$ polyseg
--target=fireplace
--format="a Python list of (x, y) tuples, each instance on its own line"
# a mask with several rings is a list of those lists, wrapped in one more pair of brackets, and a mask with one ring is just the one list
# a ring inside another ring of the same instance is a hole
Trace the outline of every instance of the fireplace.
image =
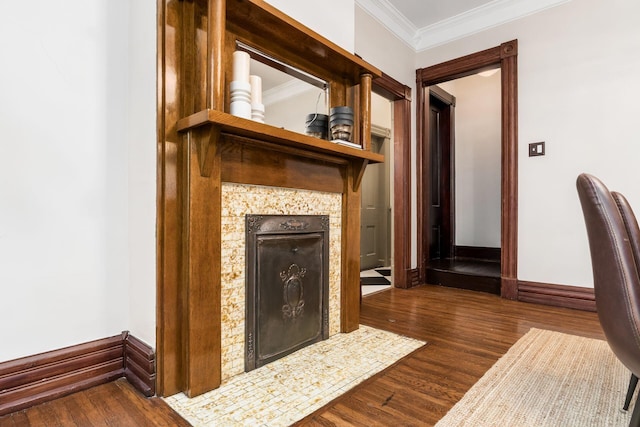
[[(228, 183), (222, 183), (222, 228), (221, 255), (225, 261), (221, 266), (221, 373), (222, 380), (226, 381), (245, 372), (246, 344), (246, 307), (250, 300), (246, 297), (247, 264), (246, 215), (279, 215), (288, 217), (325, 215), (329, 217), (329, 337), (340, 333), (342, 265), (341, 255), (342, 239), (343, 211), (342, 194), (323, 192)], [(277, 282), (282, 283), (278, 270)]]
[(299, 349), (329, 337), (329, 215), (246, 215), (246, 279), (245, 370), (249, 371), (285, 356)]

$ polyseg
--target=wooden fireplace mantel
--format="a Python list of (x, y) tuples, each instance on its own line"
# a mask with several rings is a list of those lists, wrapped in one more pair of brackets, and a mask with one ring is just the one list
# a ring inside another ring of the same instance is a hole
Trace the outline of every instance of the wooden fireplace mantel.
[[(158, 127), (158, 269), (157, 329), (158, 395), (168, 395), (181, 391), (194, 396), (218, 387), (221, 380), (221, 189), (224, 182), (342, 193), (341, 302), (341, 332), (351, 332), (359, 327), (360, 213), (360, 183), (367, 164), (385, 161), (382, 155), (370, 152), (371, 119), (370, 114), (372, 78), (381, 76), (379, 70), (297, 22), (261, 0), (196, 0), (192, 1), (158, 0), (158, 77), (159, 92)], [(229, 115), (229, 88), (233, 52), (237, 41), (326, 81), (330, 87), (330, 106), (350, 105), (356, 110), (354, 138), (363, 149), (352, 148), (272, 126)]]
[[(245, 143), (252, 141), (253, 145), (261, 147), (268, 151), (290, 153), (301, 157), (342, 164), (350, 161), (353, 166), (353, 188), (355, 192), (359, 188), (366, 166), (370, 163), (379, 163), (384, 161), (384, 156), (367, 150), (358, 149), (265, 124), (230, 115), (224, 112), (208, 109), (194, 114), (178, 121), (177, 126), (178, 131), (185, 132), (198, 127), (210, 127), (208, 139), (199, 142), (207, 146), (216, 144), (210, 137), (220, 137)], [(212, 153), (216, 150), (199, 148), (198, 153), (201, 173), (206, 176), (211, 172), (204, 167), (209, 163), (203, 156), (207, 153)]]

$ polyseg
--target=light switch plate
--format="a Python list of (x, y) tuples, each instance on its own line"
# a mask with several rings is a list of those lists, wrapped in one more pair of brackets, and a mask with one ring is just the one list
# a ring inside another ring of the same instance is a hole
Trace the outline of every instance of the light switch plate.
[(537, 142), (533, 143), (529, 143), (529, 157), (537, 156), (541, 156), (545, 155), (545, 142)]

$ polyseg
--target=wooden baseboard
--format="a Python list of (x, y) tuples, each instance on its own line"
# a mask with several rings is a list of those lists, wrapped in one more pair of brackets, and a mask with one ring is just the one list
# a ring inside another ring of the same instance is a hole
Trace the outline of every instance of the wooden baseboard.
[(412, 269), (408, 270), (408, 279), (409, 287), (412, 287), (417, 286), (420, 284), (420, 280), (419, 271), (417, 268)]
[(126, 332), (119, 335), (48, 352), (0, 363), (0, 416), (86, 389), (126, 376), (133, 386), (146, 396), (155, 394), (155, 357), (151, 348)]
[(123, 343), (124, 347), (124, 375), (133, 386), (144, 395), (148, 397), (154, 396), (156, 391), (156, 382), (155, 353), (149, 346), (133, 336), (127, 333)]
[(500, 292), (501, 297), (506, 299), (513, 300), (518, 300), (518, 282), (516, 278), (506, 277), (501, 277)]
[(522, 281), (518, 281), (518, 300), (521, 301), (568, 308), (596, 312), (595, 296), (593, 288), (589, 288), (561, 285)]

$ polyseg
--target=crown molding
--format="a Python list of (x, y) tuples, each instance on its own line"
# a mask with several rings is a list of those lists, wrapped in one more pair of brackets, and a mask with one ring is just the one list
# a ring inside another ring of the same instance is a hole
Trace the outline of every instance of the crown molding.
[(358, 5), (377, 21), (388, 29), (402, 41), (410, 47), (415, 49), (416, 43), (415, 39), (419, 29), (401, 13), (387, 0), (355, 0)]
[(399, 38), (417, 52), (426, 50), (485, 30), (534, 13), (569, 2), (571, 0), (496, 0), (453, 17), (422, 28), (418, 29), (392, 5), (386, 0), (356, 0), (356, 3)]

